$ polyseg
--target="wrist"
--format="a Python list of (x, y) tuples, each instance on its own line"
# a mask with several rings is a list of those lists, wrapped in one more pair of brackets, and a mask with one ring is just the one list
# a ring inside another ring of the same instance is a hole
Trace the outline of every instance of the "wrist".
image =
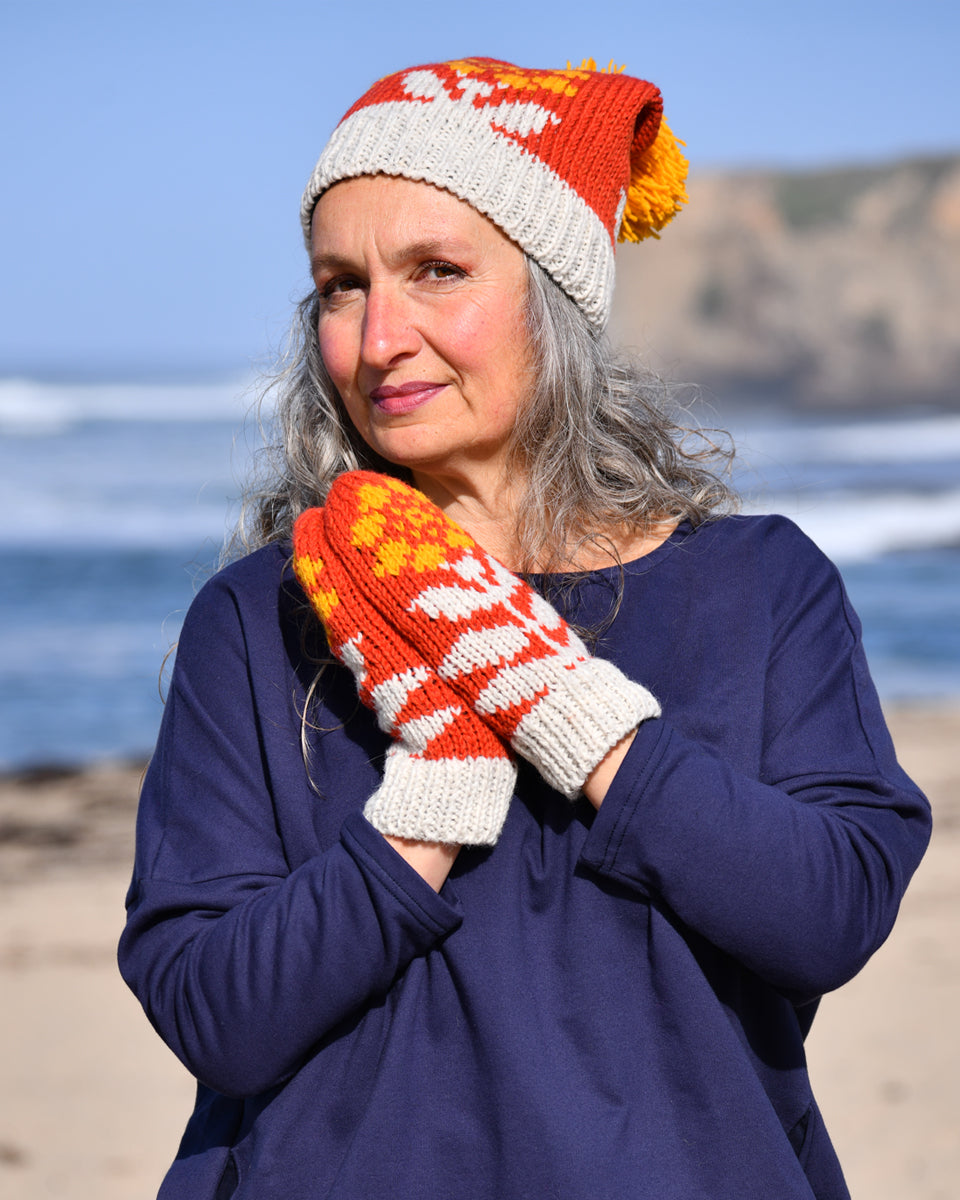
[(441, 843), (429, 843), (388, 835), (383, 835), (386, 841), (436, 892), (440, 891), (460, 850), (460, 846)]
[(514, 749), (535, 765), (545, 780), (569, 799), (575, 799), (585, 787), (585, 782), (613, 750), (633, 735), (641, 721), (660, 715), (660, 707), (655, 697), (641, 685), (627, 678), (614, 664), (600, 658), (590, 658), (556, 676), (553, 685), (520, 721), (511, 739)]
[(595, 809), (599, 809), (636, 736), (637, 729), (635, 728), (612, 748), (588, 776), (583, 786), (583, 793)]

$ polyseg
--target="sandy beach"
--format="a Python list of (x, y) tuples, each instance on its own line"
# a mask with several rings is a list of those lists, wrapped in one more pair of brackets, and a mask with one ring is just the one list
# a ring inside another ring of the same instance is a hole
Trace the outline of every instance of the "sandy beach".
[[(41, 771), (0, 778), (0, 1054), (4, 1082), (0, 1095), (0, 1195), (23, 1200), (149, 1200), (154, 1197), (190, 1109), (193, 1082), (155, 1035), (115, 970), (115, 945), (123, 920), (123, 899), (130, 866), (140, 764), (109, 764), (82, 772)], [(856, 1200), (952, 1200), (960, 1178), (960, 1040), (955, 1023), (960, 997), (960, 708), (913, 708), (888, 713), (902, 762), (932, 798), (935, 821), (933, 842), (904, 902), (899, 923), (890, 939), (856, 980), (824, 1001), (808, 1043), (813, 1082)]]

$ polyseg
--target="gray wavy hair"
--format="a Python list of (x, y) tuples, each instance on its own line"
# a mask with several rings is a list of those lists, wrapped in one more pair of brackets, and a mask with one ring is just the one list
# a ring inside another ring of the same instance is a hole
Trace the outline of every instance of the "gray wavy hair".
[[(624, 532), (643, 536), (661, 522), (687, 520), (695, 525), (736, 507), (735, 495), (725, 479), (732, 453), (728, 438), (680, 424), (669, 414), (677, 409), (671, 387), (612, 349), (560, 287), (528, 256), (525, 315), (537, 369), (535, 391), (520, 413), (509, 450), (511, 477), (527, 480), (517, 511), (515, 538), (523, 571), (550, 572), (575, 562), (578, 548), (588, 545), (608, 551), (612, 562), (618, 561), (613, 539)], [(381, 458), (364, 443), (350, 421), (321, 359), (317, 333), (319, 298), (314, 291), (298, 304), (283, 368), (270, 383), (276, 399), (272, 433), (249, 492), (231, 550), (249, 550), (269, 542), (290, 539), (295, 520), (306, 508), (323, 504), (332, 481), (342, 472), (358, 469), (379, 471), (410, 482), (409, 472)]]

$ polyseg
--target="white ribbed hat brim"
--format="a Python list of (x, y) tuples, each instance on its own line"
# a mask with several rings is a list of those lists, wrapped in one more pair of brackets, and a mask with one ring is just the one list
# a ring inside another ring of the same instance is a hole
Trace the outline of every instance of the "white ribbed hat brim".
[(517, 143), (501, 126), (493, 126), (492, 116), (505, 123), (531, 119), (508, 110), (529, 107), (505, 105), (481, 109), (448, 100), (439, 81), (427, 100), (391, 101), (362, 107), (338, 125), (322, 154), (304, 192), (300, 213), (305, 237), (309, 244), (311, 218), (317, 199), (336, 182), (365, 175), (387, 174), (427, 182), (451, 192), (484, 214), (550, 274), (599, 330), (606, 325), (613, 293), (614, 254), (610, 236), (596, 213), (556, 172)]

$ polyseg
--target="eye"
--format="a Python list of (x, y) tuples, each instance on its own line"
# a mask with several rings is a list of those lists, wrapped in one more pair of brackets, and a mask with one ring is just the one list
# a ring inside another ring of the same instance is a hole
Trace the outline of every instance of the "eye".
[(466, 272), (460, 267), (447, 261), (437, 260), (424, 263), (421, 268), (421, 275), (428, 281), (442, 282), (465, 278)]
[(334, 277), (319, 285), (317, 289), (322, 300), (329, 303), (334, 303), (341, 299), (345, 298), (361, 287), (360, 281), (350, 275), (343, 275)]

